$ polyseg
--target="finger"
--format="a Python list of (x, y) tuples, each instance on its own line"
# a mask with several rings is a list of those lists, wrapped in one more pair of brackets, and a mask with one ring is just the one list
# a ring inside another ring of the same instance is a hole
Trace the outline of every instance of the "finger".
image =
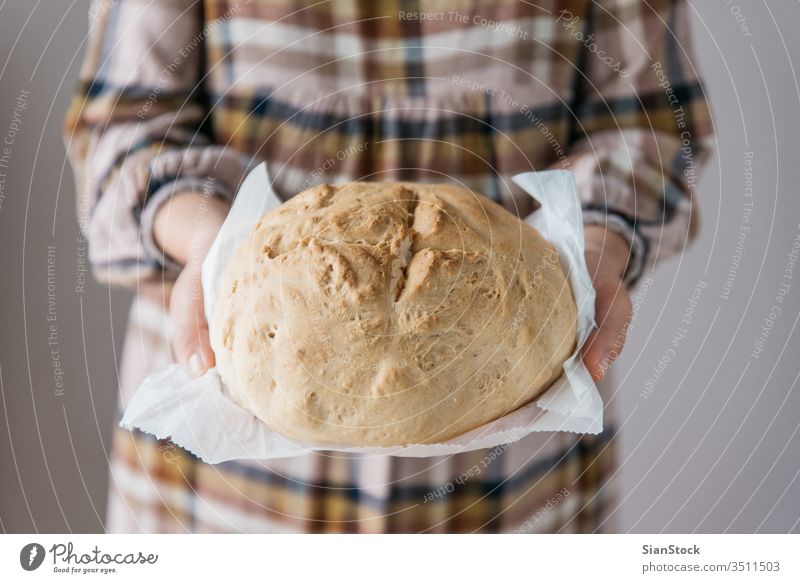
[(210, 345), (208, 326), (204, 310), (202, 290), (199, 283), (199, 277), (188, 277), (188, 273), (180, 276), (172, 292), (170, 310), (173, 323), (173, 344), (178, 362), (192, 378), (198, 377), (215, 364), (214, 355)]
[(626, 290), (621, 282), (614, 281), (604, 284), (595, 284), (597, 293), (595, 318), (598, 326), (590, 336), (584, 348), (583, 360), (594, 380), (601, 380), (605, 375), (609, 367), (621, 352), (625, 342), (631, 315), (631, 303)]

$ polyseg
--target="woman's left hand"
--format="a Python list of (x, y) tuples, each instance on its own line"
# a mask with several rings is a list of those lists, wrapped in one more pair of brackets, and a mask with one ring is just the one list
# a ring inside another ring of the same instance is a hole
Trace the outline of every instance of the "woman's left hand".
[(609, 366), (621, 353), (629, 326), (632, 310), (632, 304), (627, 290), (622, 281), (629, 257), (629, 245), (621, 235), (600, 226), (589, 225), (585, 229), (585, 256), (589, 272), (596, 292), (595, 313), (595, 320), (598, 326), (589, 337), (583, 349), (583, 360), (594, 380), (599, 381), (604, 377)]
[(215, 357), (209, 341), (209, 331), (204, 309), (204, 298), (201, 280), (201, 269), (202, 263), (229, 211), (229, 203), (201, 192), (183, 192), (177, 194), (159, 209), (154, 222), (154, 238), (164, 252), (184, 266), (171, 290), (169, 310), (173, 328), (172, 343), (177, 361), (193, 379), (215, 365)]

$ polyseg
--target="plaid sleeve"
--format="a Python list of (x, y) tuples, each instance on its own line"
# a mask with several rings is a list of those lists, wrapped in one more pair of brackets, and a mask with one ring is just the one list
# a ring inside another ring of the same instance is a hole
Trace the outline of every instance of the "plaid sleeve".
[(631, 286), (646, 268), (650, 268), (661, 259), (680, 251), (694, 234), (697, 211), (692, 203), (699, 170), (713, 147), (712, 121), (694, 60), (686, 3), (681, 0), (653, 0), (649, 2), (609, 1), (588, 3), (582, 18), (560, 14), (562, 24), (568, 16), (572, 34), (580, 40), (572, 104), (573, 116), (569, 153), (584, 208), (585, 223), (602, 225), (623, 235), (631, 244), (631, 256), (624, 279)]
[(202, 2), (191, 0), (94, 0), (91, 7), (88, 43), (77, 90), (65, 120), (64, 137), (76, 180), (80, 226), (89, 242), (89, 256), (95, 275), (101, 280), (124, 284), (176, 274), (180, 267), (162, 253), (152, 239), (152, 224), (156, 209), (178, 191), (197, 190), (214, 196), (231, 197), (245, 170), (246, 160), (231, 149), (217, 146), (206, 127), (209, 107), (203, 84), (203, 41), (208, 25), (204, 25)]

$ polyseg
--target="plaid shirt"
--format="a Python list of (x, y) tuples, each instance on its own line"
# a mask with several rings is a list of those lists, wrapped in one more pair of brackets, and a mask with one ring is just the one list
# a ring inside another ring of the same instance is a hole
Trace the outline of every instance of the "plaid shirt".
[(278, 192), (287, 197), (315, 183), (360, 180), (458, 181), (501, 202), (520, 215), (531, 211), (530, 203), (507, 179), (516, 172), (553, 167), (573, 169), (586, 210), (586, 223), (601, 223), (625, 235), (635, 251), (627, 275), (633, 281), (645, 266), (684, 248), (695, 214), (691, 197), (711, 134), (710, 116), (693, 61), (684, 2), (465, 0), (320, 2), (247, 0), (96, 0), (91, 12), (92, 28), (77, 95), (67, 117), (65, 134), (77, 181), (81, 222), (90, 242), (90, 259), (99, 278), (122, 283), (176, 274), (178, 267), (160, 253), (151, 236), (154, 213), (175, 191), (206, 189), (229, 199), (251, 162), (267, 160)]
[[(494, 198), (520, 216), (532, 212), (531, 201), (508, 180), (518, 172), (556, 167), (573, 170), (584, 206), (585, 223), (605, 225), (626, 237), (633, 250), (626, 277), (631, 284), (646, 268), (686, 246), (696, 214), (691, 197), (711, 141), (711, 119), (693, 61), (686, 5), (683, 1), (581, 0), (341, 0), (94, 0), (90, 15), (91, 28), (79, 85), (65, 124), (65, 138), (77, 181), (79, 215), (95, 274), (103, 280), (130, 285), (173, 278), (180, 268), (152, 240), (153, 219), (160, 206), (178, 191), (200, 190), (230, 199), (249, 166), (266, 160), (276, 192), (286, 198), (315, 183), (366, 180), (454, 181)], [(193, 529), (213, 528), (197, 516), (205, 506), (192, 501), (204, 484), (211, 498), (241, 512), (240, 529), (267, 529), (266, 523), (292, 514), (297, 529), (321, 529), (345, 502), (333, 484), (363, 492), (371, 483), (391, 483), (377, 512), (381, 518), (364, 529), (425, 530), (441, 524), (450, 510), (417, 499), (403, 518), (397, 513), (411, 492), (433, 492), (473, 463), (466, 453), (444, 460), (297, 459), (278, 468), (230, 464), (212, 470), (182, 452), (179, 462), (167, 464), (145, 435), (115, 437), (115, 482), (121, 489), (113, 515), (147, 516), (147, 507), (161, 517), (144, 528), (179, 531), (174, 516), (191, 517)], [(471, 508), (451, 530), (515, 528), (564, 487), (572, 494), (548, 518), (546, 530), (594, 530), (602, 524), (599, 510), (611, 466), (607, 461), (613, 449), (613, 430), (596, 440), (564, 435), (531, 453), (531, 443), (514, 444), (493, 471), (448, 498), (449, 508)], [(160, 359), (145, 358), (148, 347), (134, 347), (138, 358), (128, 357), (126, 391)], [(287, 484), (309, 484), (293, 512), (285, 509)], [(169, 358), (163, 334), (151, 341), (150, 354)], [(230, 495), (229, 482), (237, 483), (256, 507)], [(131, 326), (143, 326), (135, 310)]]

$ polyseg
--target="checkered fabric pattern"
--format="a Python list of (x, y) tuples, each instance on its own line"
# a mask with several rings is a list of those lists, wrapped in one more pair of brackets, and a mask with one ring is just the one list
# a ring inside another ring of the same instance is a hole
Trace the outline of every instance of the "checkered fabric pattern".
[[(276, 192), (285, 199), (313, 184), (361, 180), (455, 182), (488, 195), (521, 217), (533, 211), (531, 199), (509, 182), (516, 172), (561, 168), (574, 171), (587, 223), (604, 225), (624, 235), (633, 249), (625, 280), (630, 284), (663, 258), (682, 250), (695, 228), (693, 194), (700, 169), (712, 146), (712, 122), (693, 57), (685, 1), (499, 0), (95, 0), (79, 86), (66, 119), (65, 138), (76, 177), (80, 223), (89, 240), (91, 265), (99, 279), (128, 286), (166, 288), (181, 267), (158, 250), (151, 235), (157, 209), (178, 191), (203, 190), (230, 199), (248, 168), (266, 160)], [(453, 481), (491, 454), (483, 452), (422, 460), (320, 454), (265, 464), (233, 463), (210, 467), (165, 443), (121, 431), (115, 433), (109, 528), (115, 530), (182, 531), (232, 530), (365, 531), (591, 531), (608, 527), (603, 516), (611, 498), (607, 480), (613, 471), (614, 422), (597, 438), (550, 434), (534, 437), (502, 450), (478, 474), (459, 484)], [(160, 306), (141, 300), (132, 312), (121, 398), (150, 370), (169, 361), (167, 317)]]

